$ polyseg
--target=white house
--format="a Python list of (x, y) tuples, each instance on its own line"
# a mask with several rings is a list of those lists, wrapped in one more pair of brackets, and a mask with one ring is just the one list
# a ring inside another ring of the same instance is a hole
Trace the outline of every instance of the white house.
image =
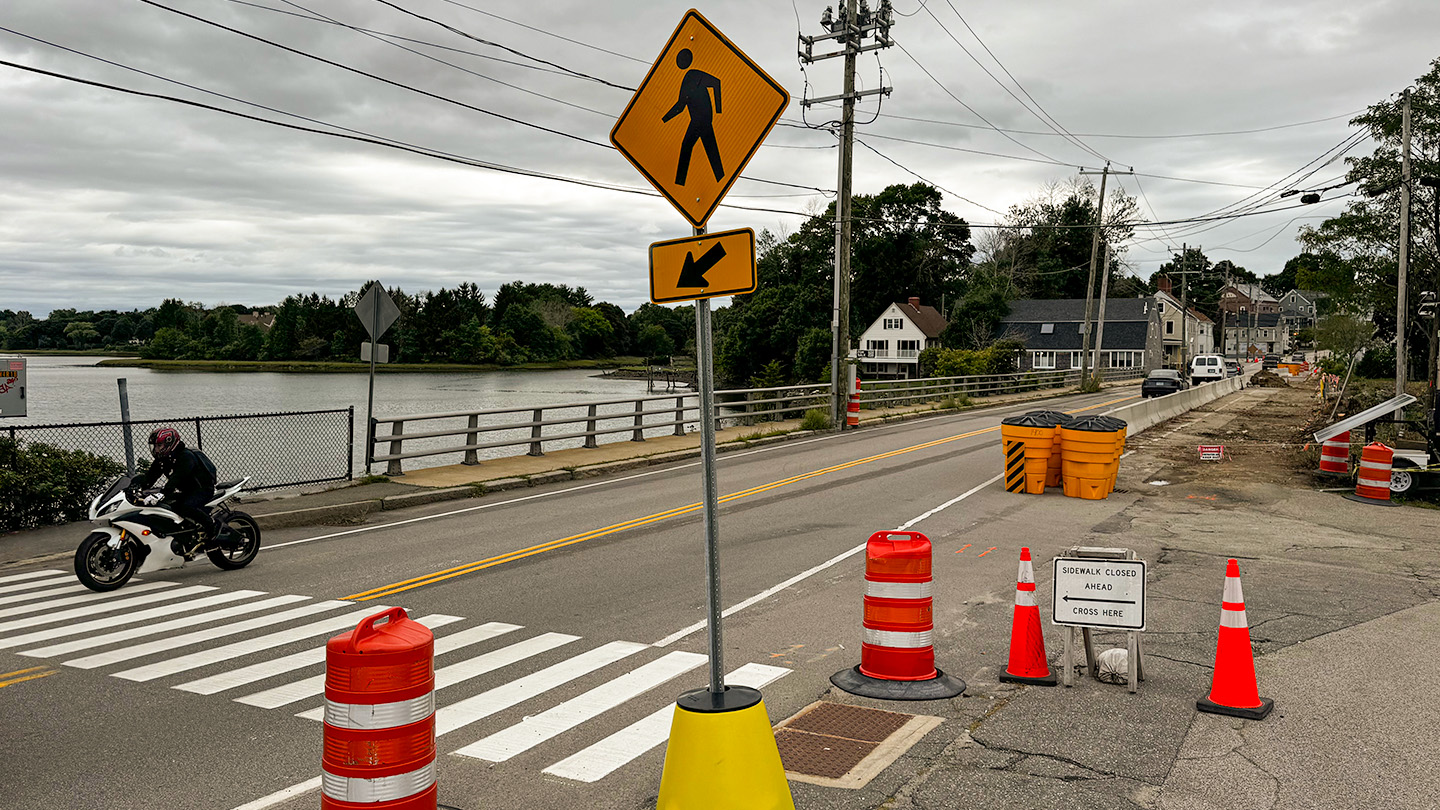
[(1181, 345), (1186, 344), (1185, 358), (1192, 358), (1199, 354), (1211, 353), (1215, 344), (1214, 322), (1191, 307), (1182, 320), (1181, 313), (1181, 302), (1161, 288), (1154, 296), (1158, 304), (1165, 355), (1164, 362), (1167, 367), (1176, 368), (1181, 365)]
[(860, 336), (860, 373), (862, 378), (918, 378), (918, 357), (921, 350), (941, 345), (939, 339), (947, 324), (945, 318), (933, 307), (920, 304), (920, 298), (911, 296), (906, 303), (891, 303)]

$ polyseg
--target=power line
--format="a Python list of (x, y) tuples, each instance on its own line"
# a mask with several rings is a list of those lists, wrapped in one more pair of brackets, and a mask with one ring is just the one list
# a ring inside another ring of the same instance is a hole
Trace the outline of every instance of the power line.
[(650, 63), (645, 60), (557, 34), (468, 5), (457, 0), (442, 0), (449, 4), (529, 30), (538, 33), (600, 52), (638, 63), (647, 65)]
[(954, 7), (950, 0), (945, 2), (996, 63), (1034, 104), (1034, 109), (1002, 82), (956, 37), (934, 12), (927, 7), (924, 10), (949, 38), (989, 77), (1029, 113), (1056, 133), (1066, 138), (1068, 142), (1098, 159), (1109, 161), (1110, 159), (1086, 145), (1070, 134), (1036, 103), (1013, 76), (995, 56)]
[[(1352, 117), (1364, 111), (1359, 110), (1317, 119), (1250, 129), (1188, 133), (1156, 134), (1084, 133), (1073, 133), (1077, 137), (1145, 140), (1186, 139), (1254, 134), (1312, 125)], [(1035, 131), (993, 127), (968, 123), (920, 117), (907, 116), (890, 113), (880, 117), (946, 126), (974, 129), (996, 129), (1000, 131), (1015, 134), (1055, 137), (1060, 133), (1049, 131)]]
[(877, 149), (857, 136), (854, 140), (880, 157), (922, 181), (939, 189), (965, 202), (1000, 216), (1004, 216), (1004, 213), (972, 200), (949, 189), (913, 171)]
[(989, 128), (999, 133), (1007, 139), (1027, 150), (1058, 165), (1069, 165), (1033, 148), (1014, 138), (1002, 131), (977, 111), (972, 108), (952, 92), (922, 64), (897, 39), (895, 43), (905, 55), (954, 101), (989, 126)]
[(530, 55), (505, 45), (478, 37), (431, 17), (412, 11), (387, 0), (375, 0), (375, 1), (402, 13), (433, 24), (460, 36), (488, 46), (504, 50), (514, 55), (570, 73), (577, 76), (593, 80), (619, 89), (634, 90), (567, 67), (554, 62)]
[[(526, 127), (609, 150), (614, 150), (613, 145), (503, 114), (445, 96), (431, 92), (298, 49), (165, 5), (154, 0), (139, 0), (144, 3), (222, 30), (269, 45), (273, 47), (402, 89)], [(821, 194), (832, 193), (820, 188), (750, 177), (745, 179), (761, 183), (814, 191)]]

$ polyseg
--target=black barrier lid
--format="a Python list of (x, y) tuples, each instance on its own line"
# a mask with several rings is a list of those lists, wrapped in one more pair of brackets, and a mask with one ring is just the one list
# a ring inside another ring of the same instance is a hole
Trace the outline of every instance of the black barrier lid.
[(1099, 420), (1104, 420), (1106, 424), (1111, 425), (1114, 430), (1121, 430), (1127, 428), (1128, 424), (1126, 421), (1109, 415), (1100, 415), (1092, 418)]
[(1069, 423), (1061, 426), (1069, 430), (1112, 433), (1118, 431), (1119, 427), (1112, 423), (1120, 421), (1109, 417), (1099, 416), (1078, 417)]
[(1032, 413), (1028, 413), (1023, 415), (1007, 417), (1002, 420), (1002, 425), (1035, 428), (1051, 428), (1055, 427), (1055, 422), (1039, 417)]
[(1034, 410), (1026, 414), (1044, 419), (1057, 426), (1062, 426), (1067, 425), (1075, 419), (1073, 415), (1058, 411), (1052, 410)]

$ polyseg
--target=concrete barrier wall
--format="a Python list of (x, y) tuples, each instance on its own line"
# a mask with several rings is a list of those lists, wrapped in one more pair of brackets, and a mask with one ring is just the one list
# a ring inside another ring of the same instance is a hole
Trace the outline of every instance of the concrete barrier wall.
[(1241, 375), (1199, 385), (1180, 392), (1160, 397), (1144, 399), (1139, 402), (1110, 410), (1105, 414), (1127, 421), (1127, 436), (1133, 436), (1152, 426), (1166, 421), (1186, 412), (1227, 395), (1241, 390), (1245, 376)]

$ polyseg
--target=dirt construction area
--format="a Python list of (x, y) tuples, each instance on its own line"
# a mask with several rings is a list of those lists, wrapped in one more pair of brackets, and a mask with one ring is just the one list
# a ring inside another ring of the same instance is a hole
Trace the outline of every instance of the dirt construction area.
[[(867, 806), (890, 808), (1164, 808), (1168, 810), (1255, 810), (1259, 808), (1440, 808), (1440, 533), (1440, 510), (1413, 505), (1388, 507), (1356, 503), (1322, 490), (1346, 484), (1312, 475), (1319, 454), (1308, 434), (1324, 419), (1314, 387), (1278, 379), (1269, 385), (1254, 385), (1133, 437), (1113, 495), (1101, 503), (1054, 496), (1008, 495), (1001, 514), (978, 516), (970, 527), (937, 538), (940, 549), (966, 543), (1014, 547), (1017, 537), (1034, 537), (1037, 589), (1050, 661), (1058, 669), (1061, 632), (1050, 624), (1050, 559), (1072, 545), (1129, 548), (1148, 563), (1145, 675), (1137, 694), (1081, 676), (1074, 688), (1002, 685), (1013, 591), (1000, 590), (958, 605), (936, 590), (937, 650), (946, 650), (972, 688), (950, 704), (951, 718), (968, 721), (968, 731), (936, 745), (899, 784), (886, 784)], [(1196, 712), (1195, 701), (1210, 692), (1228, 558), (1238, 559), (1260, 693), (1276, 705), (1266, 720), (1247, 720)], [(1199, 461), (1198, 445), (1225, 445), (1222, 461)], [(1101, 633), (1098, 650), (1125, 646), (1123, 633)], [(939, 714), (933, 704), (910, 704), (918, 713)]]

